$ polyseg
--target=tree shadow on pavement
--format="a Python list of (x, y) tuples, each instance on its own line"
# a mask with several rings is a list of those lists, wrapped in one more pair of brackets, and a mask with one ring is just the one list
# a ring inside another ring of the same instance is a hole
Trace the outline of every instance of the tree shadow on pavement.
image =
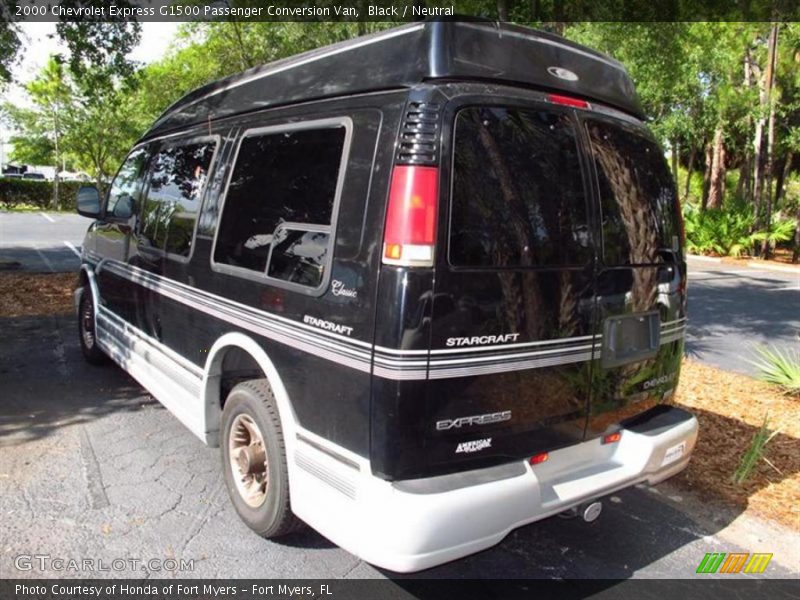
[(0, 338), (0, 446), (14, 445), (48, 436), (58, 428), (91, 421), (113, 412), (139, 410), (144, 406), (158, 405), (137, 382), (111, 363), (98, 367), (86, 364), (79, 349), (74, 315), (40, 315), (22, 317), (0, 318), (0, 330), (4, 334)]

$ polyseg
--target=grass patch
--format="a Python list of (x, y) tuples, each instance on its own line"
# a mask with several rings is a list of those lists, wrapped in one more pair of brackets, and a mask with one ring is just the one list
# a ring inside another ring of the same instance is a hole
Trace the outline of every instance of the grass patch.
[(759, 460), (764, 460), (780, 473), (780, 471), (766, 459), (764, 453), (766, 445), (779, 433), (776, 431), (770, 433), (769, 426), (769, 416), (767, 412), (764, 417), (762, 425), (755, 433), (747, 450), (744, 454), (739, 465), (732, 478), (735, 484), (742, 484), (749, 478), (752, 473), (754, 468)]

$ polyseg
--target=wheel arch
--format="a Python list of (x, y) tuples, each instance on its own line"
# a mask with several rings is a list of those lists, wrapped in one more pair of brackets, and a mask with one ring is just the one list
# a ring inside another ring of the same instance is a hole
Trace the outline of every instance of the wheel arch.
[(274, 364), (265, 351), (256, 341), (243, 333), (232, 332), (223, 335), (215, 342), (209, 351), (205, 366), (201, 392), (203, 396), (205, 416), (206, 442), (211, 446), (218, 446), (222, 404), (221, 392), (225, 358), (232, 349), (244, 352), (258, 365), (271, 387), (276, 401), (281, 424), (288, 447), (293, 445), (296, 419), (289, 397), (282, 380)]
[(83, 263), (78, 274), (78, 286), (74, 293), (74, 306), (77, 314), (79, 305), (83, 292), (84, 287), (88, 286), (92, 294), (95, 322), (97, 318), (99, 291), (94, 271), (90, 265)]

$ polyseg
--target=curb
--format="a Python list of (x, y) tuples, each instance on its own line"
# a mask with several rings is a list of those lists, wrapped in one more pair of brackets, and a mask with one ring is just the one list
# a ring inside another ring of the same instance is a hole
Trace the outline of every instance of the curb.
[(695, 255), (687, 254), (687, 260), (690, 259), (703, 262), (718, 263), (722, 263), (722, 258), (714, 257), (710, 257), (699, 255)]
[(739, 263), (725, 261), (725, 259), (718, 257), (711, 257), (699, 255), (687, 255), (687, 260), (692, 260), (700, 262), (705, 262), (717, 264), (728, 264), (732, 266), (744, 266), (755, 269), (760, 270), (772, 271), (797, 274), (800, 277), (800, 266), (795, 266), (785, 265), (787, 266), (765, 264), (759, 261), (743, 261)]
[(756, 261), (749, 261), (745, 263), (748, 267), (761, 270), (766, 270), (790, 273), (796, 274), (800, 276), (800, 267), (773, 265), (765, 265), (760, 263)]

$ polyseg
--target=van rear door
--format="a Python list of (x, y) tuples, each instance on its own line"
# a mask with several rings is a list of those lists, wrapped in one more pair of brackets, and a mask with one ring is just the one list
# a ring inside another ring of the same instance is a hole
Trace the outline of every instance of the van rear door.
[(425, 429), (429, 467), (432, 472), (466, 468), (528, 456), (540, 450), (549, 450), (583, 440), (591, 377), (590, 369), (594, 340), (593, 311), (593, 274), (595, 255), (579, 125), (573, 108), (527, 102), (464, 106), (455, 113), (450, 169), (443, 169), (442, 187), (450, 185), (450, 202), (437, 247)]
[(597, 435), (615, 429), (620, 419), (642, 411), (669, 398), (677, 382), (683, 349), (686, 271), (683, 256), (683, 228), (673, 180), (667, 167), (663, 152), (642, 124), (583, 113), (584, 130), (596, 180), (595, 194), (599, 201), (602, 256), (598, 267), (597, 290), (598, 317), (596, 335), (603, 340), (595, 350), (590, 416), (587, 436)]

